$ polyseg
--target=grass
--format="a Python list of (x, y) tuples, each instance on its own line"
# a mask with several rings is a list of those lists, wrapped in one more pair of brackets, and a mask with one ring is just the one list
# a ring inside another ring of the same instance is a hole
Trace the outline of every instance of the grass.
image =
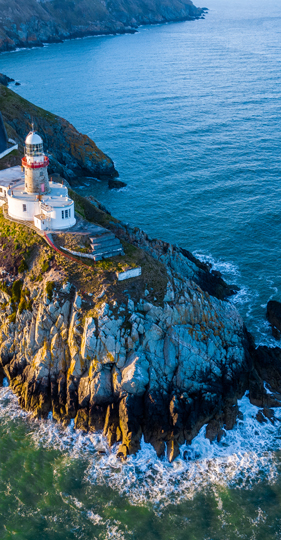
[[(83, 264), (79, 264), (79, 258), (73, 261), (52, 250), (39, 235), (26, 227), (6, 220), (0, 211), (0, 238), (1, 266), (14, 275), (25, 272), (24, 276), (25, 284), (30, 287), (41, 282), (47, 283), (66, 280), (72, 283), (80, 293), (91, 293), (92, 299), (88, 298), (89, 308), (92, 302), (127, 303), (128, 296), (136, 302), (148, 291), (147, 300), (163, 306), (163, 299), (166, 291), (167, 281), (166, 269), (163, 264), (153, 258), (150, 254), (120, 238), (125, 254), (97, 262), (90, 259), (80, 258)], [(83, 197), (70, 189), (69, 194), (75, 201), (76, 208), (85, 219), (105, 227), (118, 235), (118, 221)], [(52, 235), (56, 245), (63, 245), (63, 238), (69, 241), (73, 250), (75, 243), (84, 246), (88, 249), (88, 237), (81, 235), (57, 235)], [(143, 269), (140, 277), (119, 282), (117, 278), (117, 273), (139, 266)], [(19, 298), (19, 292), (17, 294), (16, 306), (20, 301), (20, 310), (27, 309), (28, 300)], [(52, 298), (51, 285), (48, 285), (47, 297)]]

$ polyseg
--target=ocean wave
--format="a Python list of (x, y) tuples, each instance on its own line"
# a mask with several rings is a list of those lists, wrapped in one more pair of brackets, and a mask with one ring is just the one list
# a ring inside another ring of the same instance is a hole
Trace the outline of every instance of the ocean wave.
[(260, 409), (250, 403), (247, 394), (238, 402), (241, 415), (232, 431), (226, 431), (221, 441), (212, 443), (205, 438), (206, 426), (203, 427), (190, 446), (185, 444), (180, 448), (180, 455), (173, 463), (169, 463), (166, 457), (159, 459), (151, 445), (141, 441), (141, 449), (135, 456), (129, 456), (125, 463), (116, 457), (117, 445), (111, 448), (101, 433), (84, 433), (74, 429), (73, 423), (66, 428), (54, 423), (51, 417), (47, 420), (34, 420), (31, 414), (21, 410), (11, 389), (6, 387), (0, 389), (0, 422), (8, 424), (14, 421), (23, 421), (27, 423), (28, 435), (33, 444), (38, 448), (55, 449), (67, 455), (69, 459), (81, 459), (86, 460), (85, 482), (96, 485), (106, 485), (128, 499), (131, 505), (145, 505), (153, 508), (155, 512), (159, 513), (170, 504), (178, 504), (186, 500), (191, 500), (200, 492), (210, 488), (215, 493), (218, 487), (232, 487), (249, 489), (265, 479), (270, 483), (275, 482), (280, 471), (280, 464), (276, 452), (281, 449), (281, 409), (274, 409), (275, 417), (274, 424), (266, 419), (261, 425), (256, 418)]
[(207, 262), (207, 263), (211, 264), (213, 270), (221, 272), (222, 275), (231, 277), (232, 278), (241, 278), (241, 274), (238, 266), (231, 262), (220, 259), (214, 258), (211, 254), (207, 254), (201, 250), (193, 252), (193, 255), (203, 262)]

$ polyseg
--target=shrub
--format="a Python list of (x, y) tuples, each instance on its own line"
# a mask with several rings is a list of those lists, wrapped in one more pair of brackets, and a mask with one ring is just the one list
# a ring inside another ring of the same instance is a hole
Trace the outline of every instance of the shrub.
[(46, 291), (48, 299), (51, 301), (53, 296), (53, 290), (55, 285), (53, 281), (51, 281), (46, 283)]
[(24, 310), (28, 309), (27, 308), (27, 303), (25, 298), (23, 297), (22, 297), (19, 304), (18, 311), (20, 315)]
[(17, 280), (13, 283), (12, 288), (12, 301), (17, 303), (20, 301), (22, 288), (23, 284), (22, 280)]
[(44, 273), (49, 270), (49, 261), (45, 261), (42, 266), (42, 273)]
[(13, 324), (16, 320), (16, 312), (14, 312), (10, 315), (9, 315), (8, 319), (10, 323), (11, 321)]
[(26, 270), (28, 270), (28, 266), (25, 260), (26, 259), (22, 259), (22, 260), (18, 268), (18, 270), (21, 274), (22, 273)]

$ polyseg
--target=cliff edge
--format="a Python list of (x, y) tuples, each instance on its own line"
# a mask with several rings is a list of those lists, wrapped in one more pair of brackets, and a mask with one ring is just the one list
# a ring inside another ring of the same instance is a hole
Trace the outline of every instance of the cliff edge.
[[(204, 424), (208, 424), (207, 435), (211, 440), (234, 426), (238, 410), (237, 401), (249, 387), (254, 400), (268, 399), (263, 384), (253, 365), (253, 344), (235, 307), (223, 298), (232, 291), (216, 274), (186, 251), (157, 239), (151, 239), (140, 229), (131, 227), (113, 218), (94, 200), (90, 201), (71, 191), (77, 210), (83, 218), (105, 226), (120, 239), (126, 255), (87, 265), (69, 260), (53, 250), (39, 237), (24, 226), (7, 221), (0, 214), (0, 382), (7, 377), (22, 406), (38, 417), (46, 417), (51, 411), (55, 420), (67, 424), (74, 418), (76, 428), (93, 431), (103, 430), (110, 445), (119, 442), (118, 455), (124, 457), (139, 450), (141, 437), (152, 444), (160, 457), (167, 450), (170, 461), (178, 455), (180, 445), (185, 441), (190, 442)], [(142, 275), (125, 281), (118, 281), (116, 272), (141, 265)], [(58, 246), (61, 241), (59, 233), (54, 239)]]

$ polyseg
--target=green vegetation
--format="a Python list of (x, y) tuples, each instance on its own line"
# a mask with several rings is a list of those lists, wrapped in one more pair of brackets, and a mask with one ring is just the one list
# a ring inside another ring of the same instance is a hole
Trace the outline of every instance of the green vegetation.
[(49, 263), (49, 261), (45, 261), (42, 266), (42, 273), (44, 273), (48, 271), (50, 266)]
[(12, 314), (8, 316), (8, 318), (9, 322), (14, 323), (16, 320), (16, 312), (13, 312)]
[(56, 284), (52, 281), (48, 282), (47, 281), (45, 288), (48, 299), (51, 301), (53, 296), (53, 292), (55, 285)]
[(28, 262), (32, 257), (38, 246), (42, 246), (44, 242), (36, 233), (27, 227), (10, 221), (4, 218), (2, 211), (0, 211), (0, 239), (1, 263), (5, 261), (5, 267), (8, 272), (14, 273), (16, 270), (21, 273), (28, 270)]
[(23, 281), (21, 280), (16, 280), (12, 285), (11, 291), (12, 293), (12, 302), (17, 303), (19, 303), (21, 296), (22, 289), (23, 285)]
[(26, 259), (22, 259), (22, 260), (18, 268), (19, 273), (23, 273), (26, 270), (28, 270), (28, 266), (25, 260)]
[(80, 214), (83, 218), (87, 220), (101, 225), (106, 227), (111, 223), (115, 223), (119, 221), (114, 218), (93, 204), (85, 198), (73, 190), (69, 188), (69, 193), (70, 197), (74, 200), (75, 204), (75, 208), (76, 212)]

